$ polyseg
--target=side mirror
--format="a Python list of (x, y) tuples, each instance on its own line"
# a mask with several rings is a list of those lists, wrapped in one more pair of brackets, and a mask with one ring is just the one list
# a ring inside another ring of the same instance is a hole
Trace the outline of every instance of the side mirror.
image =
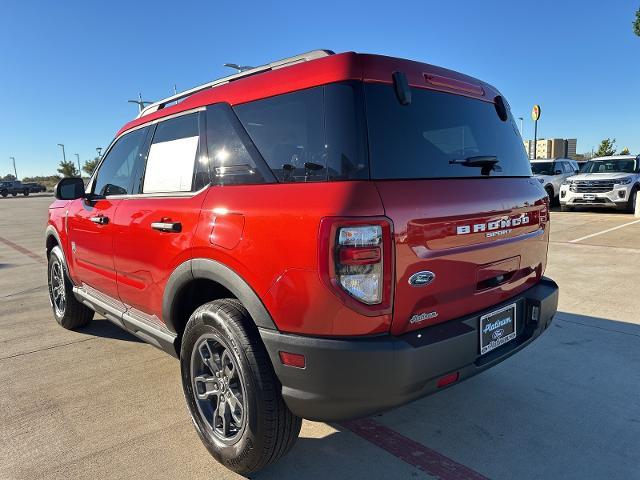
[(563, 173), (563, 171), (561, 170), (555, 170), (554, 175), (559, 175)]
[(83, 180), (77, 177), (71, 178), (64, 178), (55, 186), (55, 198), (59, 200), (73, 200), (84, 197), (85, 193), (85, 188)]

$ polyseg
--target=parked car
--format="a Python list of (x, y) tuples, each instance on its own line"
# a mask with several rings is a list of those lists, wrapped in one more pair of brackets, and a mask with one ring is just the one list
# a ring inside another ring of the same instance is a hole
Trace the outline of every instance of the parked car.
[(564, 158), (558, 158), (554, 160), (535, 160), (531, 161), (531, 165), (534, 176), (543, 186), (553, 204), (557, 204), (559, 197), (561, 184), (568, 178), (578, 173), (580, 168), (575, 160)]
[(45, 191), (47, 190), (45, 186), (41, 184), (33, 182), (26, 182), (22, 184), (29, 189), (31, 193), (47, 192)]
[(0, 184), (0, 195), (3, 197), (7, 197), (10, 193), (12, 196), (16, 196), (19, 194), (23, 194), (24, 196), (28, 196), (30, 192), (29, 187), (26, 186), (19, 181), (2, 181)]
[(322, 421), (353, 419), (392, 408), (446, 388), (494, 366), (534, 341), (550, 324), (557, 308), (558, 286), (544, 275), (549, 235), (549, 200), (541, 184), (531, 177), (531, 168), (507, 102), (495, 87), (468, 76), (431, 65), (384, 56), (314, 51), (235, 74), (150, 105), (118, 132), (85, 189), (80, 179), (65, 178), (57, 185), (46, 232), (49, 295), (56, 321), (67, 329), (82, 328), (97, 313), (179, 359), (185, 399), (198, 434), (212, 455), (231, 470), (245, 474), (264, 468), (292, 449), (303, 418)]
[(568, 178), (562, 185), (560, 193), (560, 203), (563, 211), (570, 211), (579, 206), (602, 207), (612, 207), (632, 213), (635, 209), (638, 191), (640, 187), (640, 156), (625, 155), (600, 157), (591, 160), (582, 168), (579, 174)]

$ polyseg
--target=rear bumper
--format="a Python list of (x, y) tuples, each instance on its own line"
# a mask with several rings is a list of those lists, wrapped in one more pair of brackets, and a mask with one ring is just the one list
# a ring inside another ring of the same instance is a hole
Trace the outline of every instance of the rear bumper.
[[(549, 326), (557, 310), (558, 285), (550, 279), (543, 278), (538, 284), (520, 295), (476, 314), (398, 336), (385, 335), (365, 338), (331, 339), (285, 334), (260, 328), (260, 333), (268, 351), (276, 373), (282, 385), (282, 395), (289, 408), (297, 415), (308, 419), (322, 421), (336, 421), (362, 417), (404, 404), (438, 391), (437, 380), (448, 373), (459, 372), (459, 382), (501, 362), (533, 341)], [(480, 316), (513, 302), (517, 302), (517, 338), (480, 358), (478, 328)], [(279, 357), (279, 351), (304, 354), (307, 366), (303, 369), (283, 365)], [(537, 308), (537, 320), (532, 317)]]

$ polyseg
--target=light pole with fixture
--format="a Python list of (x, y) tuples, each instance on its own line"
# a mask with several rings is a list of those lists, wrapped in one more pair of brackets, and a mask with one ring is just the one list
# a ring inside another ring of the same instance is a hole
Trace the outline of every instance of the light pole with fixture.
[(101, 157), (102, 147), (96, 147), (96, 150), (98, 154), (98, 157)]
[(64, 144), (58, 144), (62, 149), (63, 157), (63, 161), (66, 162), (66, 159), (65, 148)]
[(81, 172), (80, 157), (78, 153), (73, 154), (77, 157), (78, 167), (79, 176), (81, 177)]
[(143, 102), (141, 93), (139, 93), (138, 100), (129, 100), (126, 102), (130, 103), (134, 103), (138, 105), (140, 113), (142, 111), (144, 107), (148, 104), (152, 104), (153, 102), (148, 101), (144, 101)]

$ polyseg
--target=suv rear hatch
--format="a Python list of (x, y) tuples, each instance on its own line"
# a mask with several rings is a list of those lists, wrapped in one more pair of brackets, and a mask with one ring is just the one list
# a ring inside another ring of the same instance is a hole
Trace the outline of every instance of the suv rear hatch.
[[(385, 213), (394, 223), (396, 270), (392, 333), (398, 334), (474, 313), (505, 301), (539, 282), (545, 267), (548, 241), (548, 206), (546, 194), (538, 182), (531, 179), (531, 169), (519, 132), (506, 104), (499, 99), (495, 102), (419, 88), (411, 88), (410, 102), (401, 102), (393, 85), (366, 83), (365, 94), (371, 176), (375, 181), (385, 208)], [(430, 272), (419, 277), (418, 272)]]

